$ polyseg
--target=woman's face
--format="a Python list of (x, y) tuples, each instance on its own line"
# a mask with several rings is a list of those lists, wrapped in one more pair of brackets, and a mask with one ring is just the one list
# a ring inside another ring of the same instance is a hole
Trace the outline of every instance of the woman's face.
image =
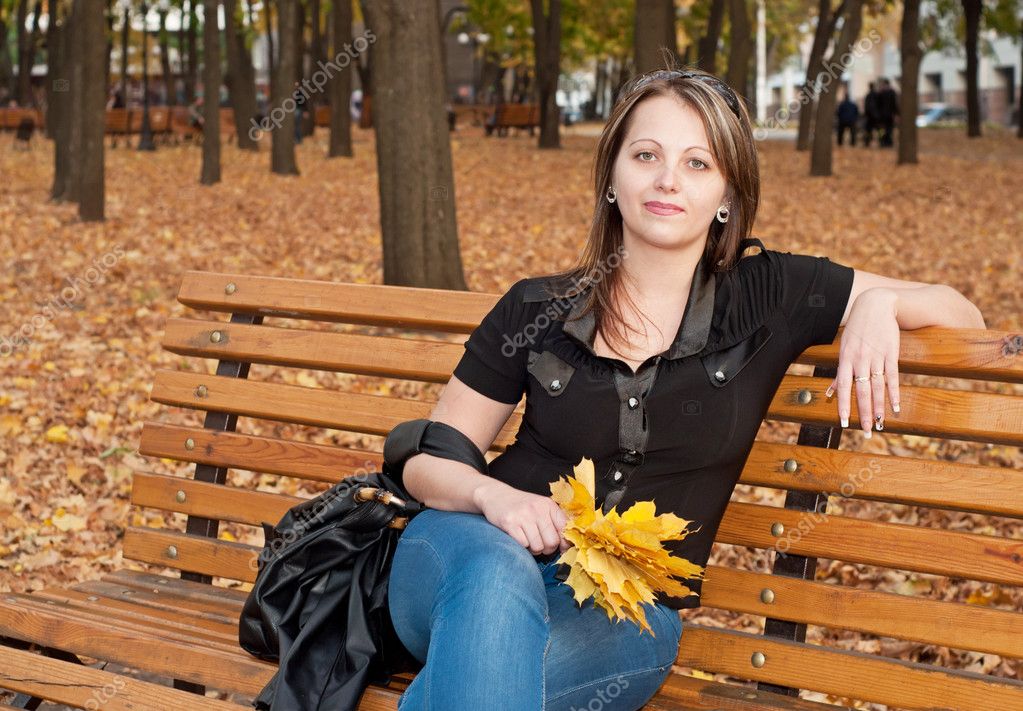
[[(710, 226), (725, 198), (726, 182), (710, 151), (710, 147), (702, 121), (694, 110), (677, 98), (658, 95), (645, 99), (633, 109), (628, 130), (614, 164), (611, 183), (617, 194), (616, 201), (623, 218), (624, 241), (627, 249), (638, 241), (663, 249), (697, 249), (702, 253)], [(676, 208), (660, 209), (651, 203), (662, 203)]]

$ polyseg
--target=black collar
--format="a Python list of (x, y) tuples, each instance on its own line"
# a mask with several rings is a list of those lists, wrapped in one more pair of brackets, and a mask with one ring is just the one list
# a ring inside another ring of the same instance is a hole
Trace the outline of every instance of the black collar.
[[(678, 331), (669, 349), (662, 355), (669, 360), (673, 360), (700, 352), (706, 345), (713, 317), (716, 287), (716, 275), (705, 268), (705, 260), (701, 259), (698, 263), (692, 281), (683, 317)], [(564, 333), (572, 337), (591, 354), (596, 355), (592, 346), (595, 334), (595, 316), (591, 310), (580, 318), (576, 318), (584, 309), (585, 299), (575, 298), (563, 327)], [(592, 285), (579, 293), (584, 294), (591, 289)]]

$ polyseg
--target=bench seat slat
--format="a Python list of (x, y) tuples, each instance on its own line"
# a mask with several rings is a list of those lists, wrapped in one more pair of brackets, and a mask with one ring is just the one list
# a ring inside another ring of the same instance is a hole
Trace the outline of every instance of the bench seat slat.
[(170, 613), (179, 617), (184, 612), (198, 620), (224, 625), (235, 625), (241, 611), (241, 603), (234, 604), (232, 600), (225, 598), (212, 603), (206, 600), (180, 593), (163, 585), (159, 589), (151, 586), (131, 585), (104, 580), (83, 581), (74, 585), (70, 590), (90, 596), (95, 596), (107, 600), (129, 600), (131, 604), (137, 607), (151, 608), (159, 613)]
[(0, 646), (0, 687), (32, 695), (54, 702), (81, 708), (101, 708), (107, 711), (237, 711), (246, 707), (157, 684), (147, 682), (111, 672), (49, 658), (35, 653)]
[[(755, 634), (690, 624), (685, 626), (677, 663), (705, 671), (768, 682), (909, 709), (934, 709), (938, 699), (940, 708), (963, 709), (1023, 709), (1023, 681), (964, 671), (952, 671), (931, 665), (892, 659), (843, 649), (776, 639)], [(751, 660), (755, 652), (762, 652), (767, 660), (760, 668), (753, 666)]]
[(135, 668), (143, 668), (153, 673), (205, 685), (214, 689), (256, 696), (275, 673), (276, 665), (256, 658), (239, 649), (239, 653), (230, 653), (144, 631), (134, 627), (128, 629), (101, 621), (68, 616), (56, 606), (26, 604), (22, 598), (31, 596), (15, 596), (16, 602), (8, 602), (8, 594), (0, 597), (0, 634)]

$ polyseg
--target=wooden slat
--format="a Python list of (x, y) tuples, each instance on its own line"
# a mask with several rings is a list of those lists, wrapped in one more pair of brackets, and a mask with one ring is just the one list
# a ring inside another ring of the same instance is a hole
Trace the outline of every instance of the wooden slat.
[(42, 655), (0, 646), (0, 687), (32, 695), (52, 702), (70, 705), (79, 708), (101, 708), (107, 711), (189, 711), (205, 709), (212, 710), (237, 711), (248, 707), (179, 690), (166, 686), (140, 681), (136, 679), (102, 670), (49, 658)]
[[(1023, 709), (1023, 682), (966, 671), (953, 671), (930, 665), (896, 660), (834, 648), (773, 639), (758, 635), (691, 624), (684, 626), (677, 663), (706, 671), (826, 693), (913, 710), (958, 709), (973, 711), (980, 709)], [(754, 667), (751, 660), (755, 652), (762, 652), (767, 659), (761, 667)]]
[(216, 610), (225, 605), (240, 612), (243, 603), (247, 596), (247, 592), (239, 588), (231, 588), (224, 586), (196, 582), (175, 577), (168, 577), (140, 570), (125, 569), (114, 570), (101, 577), (101, 581), (120, 586), (142, 590), (157, 588), (164, 590), (163, 594), (188, 599), (186, 607), (192, 604), (207, 605)]
[[(254, 582), (258, 568), (258, 558), (261, 548), (230, 541), (219, 540), (190, 535), (180, 532), (139, 527), (128, 527), (125, 532), (123, 544), (123, 554), (125, 558), (172, 568), (248, 582)], [(171, 545), (176, 549), (176, 555), (171, 557), (168, 550)]]
[[(464, 345), (434, 340), (422, 340), (319, 331), (228, 323), (176, 318), (168, 320), (162, 345), (166, 350), (181, 355), (293, 367), (439, 383), (446, 383), (464, 352)], [(215, 342), (211, 340), (213, 332), (220, 339)]]
[[(221, 376), (161, 370), (156, 373), (151, 395), (152, 400), (163, 404), (233, 413), (241, 415), (384, 436), (399, 423), (408, 420), (428, 417), (434, 404), (391, 397), (253, 381)], [(506, 445), (513, 441), (522, 416), (514, 411), (498, 436), (499, 441)], [(201, 397), (196, 392), (198, 385), (206, 385), (206, 395)]]
[(213, 620), (196, 615), (183, 616), (180, 611), (170, 612), (151, 607), (135, 605), (128, 596), (107, 597), (87, 594), (75, 589), (49, 588), (32, 593), (32, 598), (41, 601), (53, 601), (66, 614), (81, 620), (90, 620), (98, 624), (116, 624), (127, 631), (133, 629), (160, 635), (163, 639), (174, 639), (191, 644), (199, 644), (228, 653), (240, 652), (237, 637), (237, 619), (232, 624)]
[(684, 710), (707, 711), (852, 711), (845, 706), (811, 701), (753, 689), (747, 687), (697, 678), (673, 670), (654, 698), (643, 707), (643, 711), (675, 711)]
[(145, 587), (131, 586), (106, 580), (89, 580), (74, 584), (70, 591), (103, 599), (118, 600), (128, 600), (136, 607), (171, 613), (178, 616), (187, 613), (188, 619), (196, 618), (200, 622), (207, 622), (236, 627), (240, 614), (242, 603), (226, 598), (222, 598), (212, 602), (189, 596), (184, 596), (165, 586), (156, 587), (152, 586)]
[[(906, 595), (856, 588), (710, 565), (702, 589), (701, 602), (703, 606), (906, 640), (1023, 659), (1023, 613), (961, 603), (925, 599)], [(762, 602), (760, 595), (766, 588), (774, 592), (772, 603)]]
[[(468, 332), (478, 324), (500, 295), (386, 285), (342, 283), (237, 274), (186, 271), (178, 295), (178, 301), (193, 308), (225, 312), (258, 314), (361, 324), (416, 328), (450, 332)], [(226, 287), (230, 282), (236, 286), (232, 293), (227, 293)]]
[[(287, 510), (307, 499), (288, 495), (257, 491), (144, 472), (134, 472), (130, 502), (137, 506), (149, 507), (203, 517), (259, 526), (263, 523), (276, 524)], [(184, 501), (179, 501), (179, 492), (184, 495)]]
[[(146, 421), (143, 425), (139, 453), (147, 456), (169, 458), (195, 463), (296, 477), (316, 481), (335, 483), (349, 475), (364, 471), (381, 471), (383, 462), (382, 453), (367, 450), (307, 443), (277, 438)], [(194, 441), (193, 449), (186, 449), (185, 442), (190, 438)]]
[[(831, 492), (859, 498), (1003, 516), (1023, 516), (1023, 473), (1013, 469), (787, 444), (789, 443), (755, 441), (740, 480), (742, 484), (806, 491)], [(382, 454), (373, 451), (297, 442), (289, 440), (146, 421), (143, 426), (139, 453), (147, 456), (173, 458), (181, 461), (290, 476), (334, 484), (352, 473), (382, 470)], [(791, 457), (798, 465), (796, 472), (786, 472), (784, 462)], [(191, 437), (194, 449), (185, 449), (184, 442)], [(505, 449), (499, 441), (491, 451)]]
[[(728, 505), (715, 538), (717, 542), (761, 548), (773, 548), (782, 552), (983, 581), (1015, 585), (1023, 585), (1023, 541), (1005, 538), (831, 515), (732, 501)], [(783, 523), (785, 532), (776, 537), (770, 531), (775, 522)]]
[(140, 669), (171, 678), (182, 679), (220, 690), (256, 696), (277, 669), (275, 665), (244, 654), (230, 653), (144, 631), (137, 627), (127, 628), (86, 618), (70, 616), (57, 605), (48, 605), (27, 595), (0, 594), (0, 634)]
[[(179, 302), (194, 308), (221, 312), (256, 313), (329, 321), (418, 328), (467, 334), (473, 330), (501, 296), (495, 293), (463, 292), (372, 284), (356, 284), (220, 273), (189, 271), (184, 275), (178, 297)], [(1023, 382), (1023, 360), (1019, 356), (1023, 335), (1015, 332), (930, 327), (902, 333), (900, 339), (900, 372), (1016, 382)], [(841, 331), (833, 344), (809, 348), (795, 362), (825, 365), (836, 365)], [(233, 282), (237, 288), (232, 294), (225, 293), (225, 285)]]
[[(885, 419), (885, 430), (890, 433), (922, 435), (1019, 446), (1023, 446), (1023, 397), (998, 394), (903, 385), (900, 389), (901, 414), (888, 414)], [(768, 418), (809, 424), (838, 426), (838, 399), (836, 394), (828, 401), (823, 395), (832, 379), (787, 375), (776, 392), (769, 409)], [(856, 400), (853, 396), (849, 421), (852, 429), (858, 428), (859, 418)], [(800, 404), (798, 392), (805, 389), (813, 395), (809, 404)]]
[[(1023, 473), (1015, 469), (906, 457), (770, 442), (756, 441), (748, 458), (740, 482), (746, 484), (804, 491), (828, 492), (840, 495), (895, 503), (933, 507), (990, 515), (1023, 517)], [(784, 468), (788, 458), (797, 462), (797, 470), (791, 473)]]
[[(34, 595), (0, 594), (0, 634), (120, 664), (166, 677), (186, 680), (218, 690), (253, 696), (257, 696), (276, 670), (276, 665), (253, 657), (238, 646), (229, 654), (193, 640), (189, 644), (163, 637), (159, 631), (123, 627), (118, 620), (104, 621), (69, 615), (60, 606), (33, 599)], [(358, 707), (360, 711), (394, 711), (400, 690), (368, 687)], [(61, 677), (60, 673), (47, 671), (42, 676), (45, 683)], [(0, 659), (4, 659), (6, 648), (0, 646)], [(198, 704), (181, 708), (208, 708)], [(5, 666), (0, 662), (0, 680)], [(6, 681), (0, 681), (0, 685), (11, 688)]]

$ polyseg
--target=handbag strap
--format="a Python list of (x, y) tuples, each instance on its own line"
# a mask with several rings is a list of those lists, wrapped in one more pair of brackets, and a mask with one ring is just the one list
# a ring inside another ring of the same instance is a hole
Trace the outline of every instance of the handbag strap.
[(384, 465), (384, 472), (393, 478), (404, 487), (402, 479), (404, 466), (407, 459), (416, 454), (424, 453), (461, 462), (472, 467), (484, 475), (488, 475), (488, 466), (483, 454), (472, 440), (458, 429), (442, 422), (421, 418), (400, 423), (390, 431), (385, 440), (383, 449)]

